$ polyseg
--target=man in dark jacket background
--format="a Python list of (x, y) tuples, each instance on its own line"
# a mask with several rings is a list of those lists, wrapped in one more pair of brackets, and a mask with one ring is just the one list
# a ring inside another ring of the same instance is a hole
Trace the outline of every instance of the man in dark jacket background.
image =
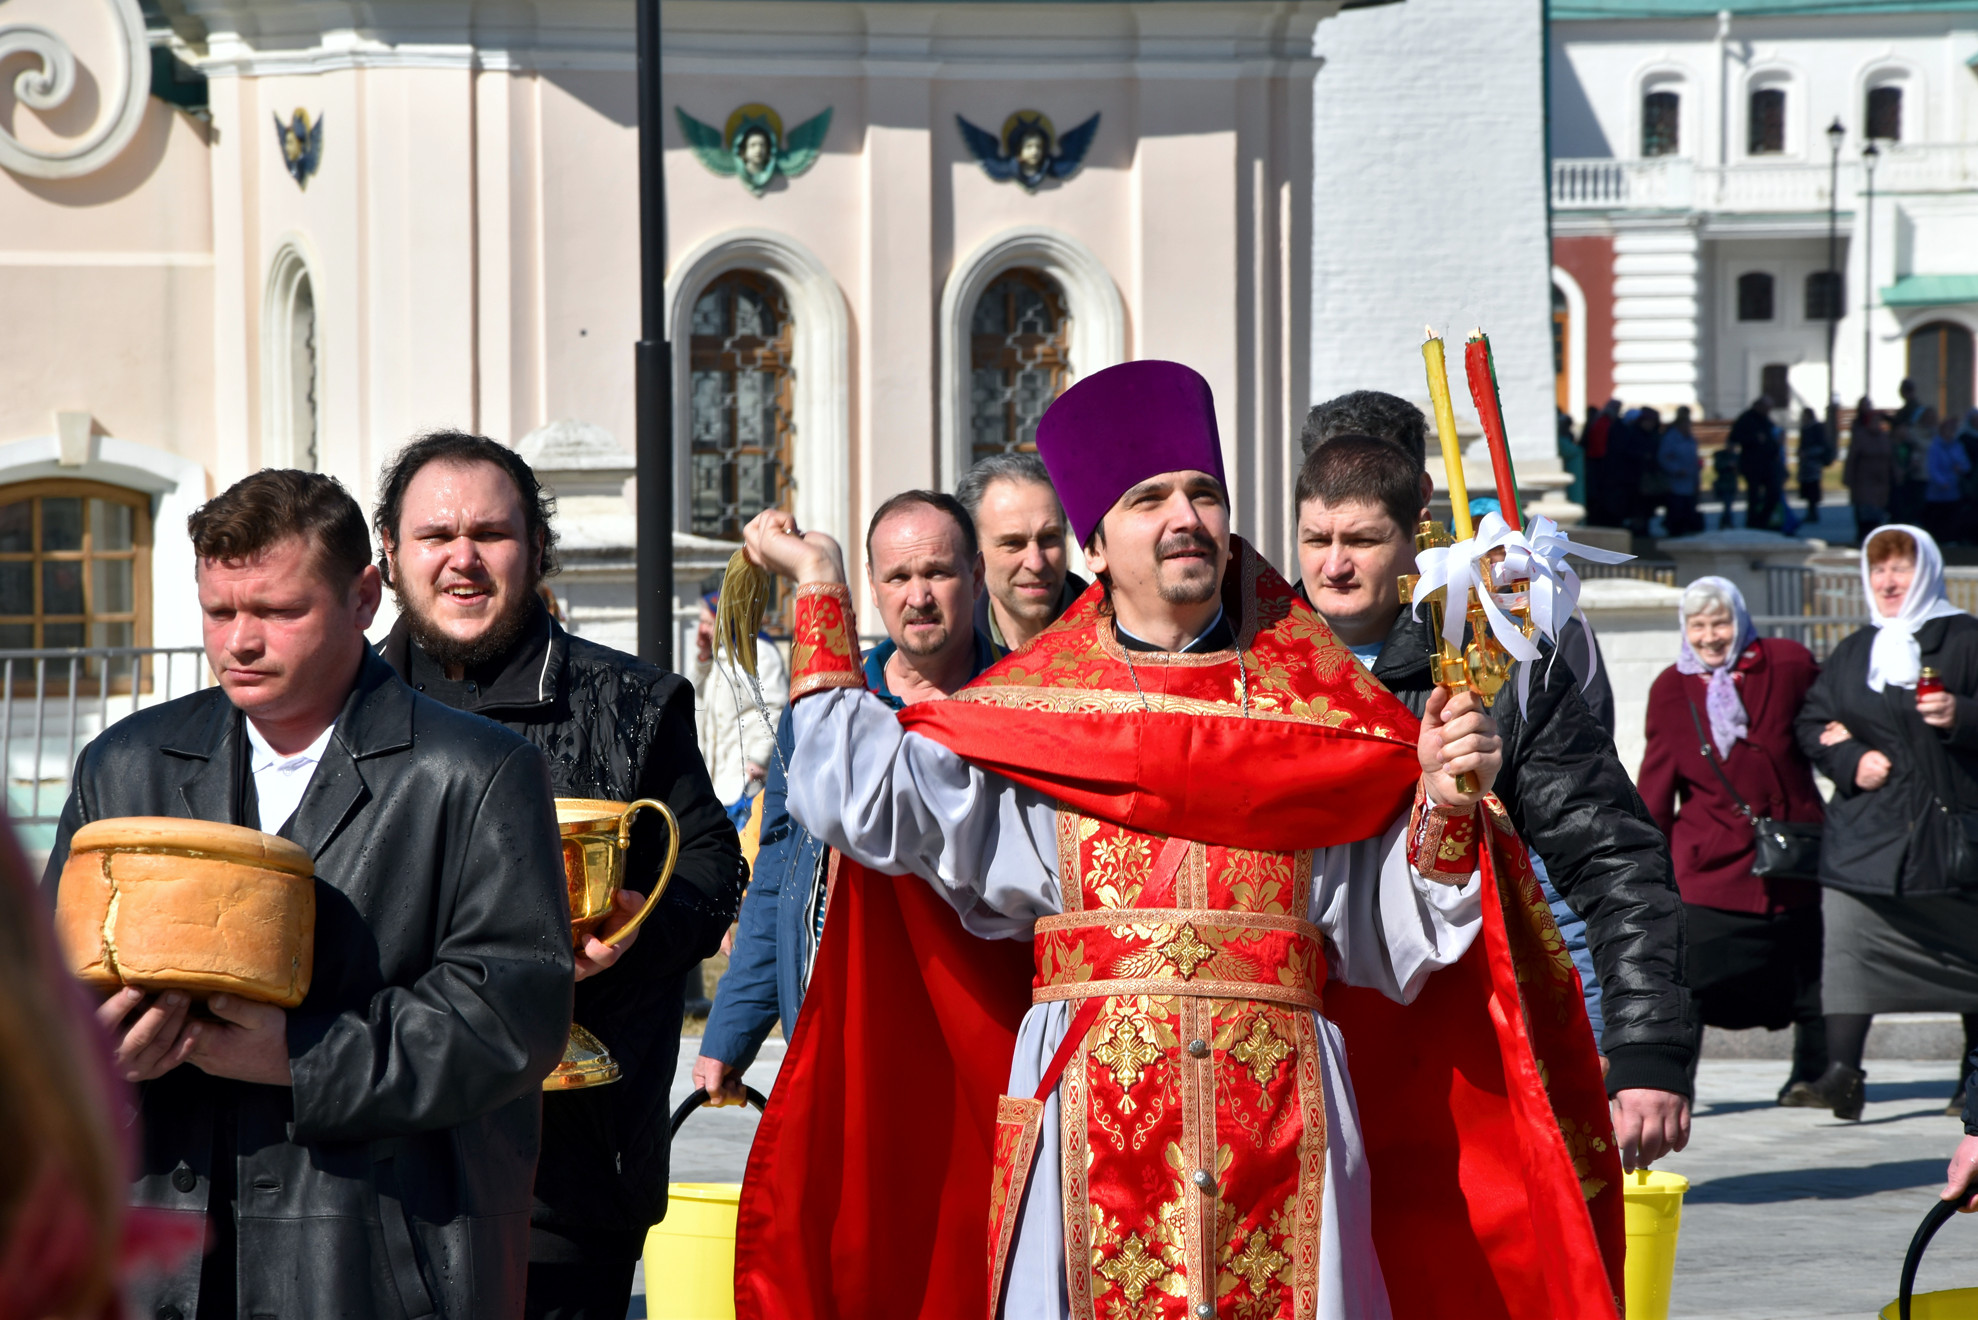
[[(536, 589), (554, 565), (553, 508), (528, 465), (505, 445), (459, 432), (437, 432), (411, 442), (383, 470), (374, 520), (402, 615), (379, 649), (412, 686), (447, 705), (505, 724), (545, 752), (556, 796), (666, 802), (679, 820), (683, 844), (665, 899), (635, 940), (613, 949), (594, 939), (577, 959), (576, 1020), (601, 1040), (624, 1071), (616, 1083), (546, 1094), (529, 1253), (527, 1315), (565, 1320), (623, 1320), (646, 1233), (665, 1213), (668, 1173), (667, 1107), (681, 1035), (684, 972), (715, 951), (740, 902), (744, 871), (736, 832), (714, 792), (696, 743), (693, 692), (687, 680), (565, 632), (543, 606)], [(666, 828), (654, 813), (642, 813), (634, 824), (621, 901), (628, 911), (654, 883), (666, 852)]]
[[(1627, 1164), (1650, 1162), (1687, 1141), (1693, 1062), (1692, 1013), (1682, 975), (1681, 910), (1665, 839), (1649, 818), (1608, 737), (1588, 710), (1564, 656), (1556, 671), (1534, 666), (1528, 711), (1521, 711), (1512, 684), (1492, 708), (1506, 752), (1495, 791), (1564, 899), (1586, 922), (1588, 947), (1601, 982), (1607, 1083)], [(1425, 430), (1421, 410), (1398, 398), (1376, 408), (1362, 391), (1353, 410), (1315, 408), (1307, 424), (1308, 454), (1296, 494), (1302, 585), (1308, 598), (1340, 638), (1390, 691), (1419, 713), (1431, 688), (1427, 615), (1418, 621), (1399, 599), (1397, 574), (1414, 571), (1413, 525), (1426, 515)], [(1384, 428), (1371, 435), (1348, 427)]]
[(206, 654), (220, 685), (135, 714), (108, 729), (83, 752), (48, 865), (47, 884), (57, 888), (75, 831), (88, 822), (133, 815), (170, 816), (255, 827), (290, 840), (313, 856), (317, 904), (312, 985), (294, 1010), (219, 994), (193, 1019), (185, 994), (119, 991), (97, 1015), (116, 1040), (119, 1071), (140, 1086), (142, 1153), (133, 1204), (206, 1215), (210, 1250), (169, 1275), (139, 1280), (129, 1297), (138, 1314), (163, 1320), (234, 1320), (246, 1317), (499, 1317), (519, 1314), (542, 1080), (560, 1055), (571, 1017), (569, 922), (548, 777), (541, 753), (507, 731), (416, 696), (367, 648), (364, 635), (381, 597), (361, 509), (331, 477), (271, 469), (243, 479), (190, 517)]

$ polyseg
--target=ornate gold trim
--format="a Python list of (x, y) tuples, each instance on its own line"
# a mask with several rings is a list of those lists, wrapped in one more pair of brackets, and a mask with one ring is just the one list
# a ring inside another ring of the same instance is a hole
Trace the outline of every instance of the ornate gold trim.
[(1299, 1149), (1301, 1164), (1297, 1196), (1296, 1234), (1293, 1279), (1293, 1315), (1300, 1317), (1316, 1316), (1320, 1271), (1320, 1241), (1323, 1222), (1323, 1198), (1327, 1167), (1329, 1136), (1318, 1020), (1308, 1015), (1297, 1015), (1298, 1090), (1305, 1125)]
[[(1125, 908), (1070, 912), (1037, 918), (1033, 926), (1037, 932), (1099, 928), (1144, 927), (1185, 924), (1210, 927), (1220, 930), (1237, 929), (1292, 932), (1321, 942), (1324, 934), (1319, 927), (1304, 919), (1284, 914), (1204, 908)], [(1199, 843), (1191, 846), (1191, 850), (1204, 847)]]
[(1323, 1012), (1322, 989), (1316, 992), (1277, 984), (1220, 980), (1187, 980), (1156, 978), (1098, 980), (1032, 988), (1032, 1004), (1100, 998), (1143, 996), (1275, 1003), (1304, 1008), (1314, 1013)]
[(1071, 1320), (1095, 1320), (1092, 1285), (1091, 1212), (1087, 1174), (1089, 1159), (1087, 1048), (1081, 1043), (1062, 1076), (1059, 1092), (1061, 1140), (1061, 1184), (1068, 1304)]

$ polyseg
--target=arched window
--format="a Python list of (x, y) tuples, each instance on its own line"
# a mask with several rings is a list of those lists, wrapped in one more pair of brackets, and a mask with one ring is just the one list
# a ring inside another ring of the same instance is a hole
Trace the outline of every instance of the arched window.
[(1786, 151), (1786, 91), (1777, 87), (1763, 87), (1751, 92), (1748, 105), (1747, 150), (1750, 155), (1779, 154)]
[(144, 493), (95, 482), (54, 479), (0, 486), (0, 649), (150, 646), (151, 526), (149, 499)]
[(1642, 134), (1641, 153), (1643, 157), (1658, 157), (1678, 154), (1680, 147), (1680, 98), (1677, 92), (1666, 90), (1655, 90), (1644, 95), (1642, 105)]
[(1974, 404), (1974, 335), (1966, 326), (1951, 321), (1934, 321), (1918, 327), (1908, 336), (1907, 374), (1916, 387), (1918, 401), (1925, 406), (1936, 408), (1941, 417), (1962, 417)]
[(1867, 138), (1898, 142), (1902, 140), (1903, 89), (1895, 84), (1871, 88), (1867, 94), (1864, 120)]
[(284, 246), (272, 264), (264, 306), (263, 353), (266, 411), (262, 460), (264, 465), (317, 470), (320, 462), (320, 368), (316, 311), (310, 270), (295, 246)]
[(1035, 450), (1036, 425), (1049, 405), (1069, 383), (1071, 324), (1060, 285), (1040, 270), (1021, 268), (1003, 272), (981, 293), (971, 317), (971, 462), (999, 452)]
[(1774, 317), (1774, 278), (1770, 273), (1750, 272), (1739, 276), (1737, 283), (1737, 312), (1739, 321), (1771, 321)]
[(745, 523), (766, 507), (790, 507), (792, 452), (795, 430), (792, 407), (793, 324), (787, 297), (776, 280), (754, 271), (732, 271), (715, 279), (698, 297), (691, 313), (689, 530), (698, 535), (739, 541)]
[(1844, 313), (1845, 301), (1844, 274), (1836, 271), (1815, 271), (1806, 276), (1804, 289), (1805, 319), (1813, 321), (1839, 320)]

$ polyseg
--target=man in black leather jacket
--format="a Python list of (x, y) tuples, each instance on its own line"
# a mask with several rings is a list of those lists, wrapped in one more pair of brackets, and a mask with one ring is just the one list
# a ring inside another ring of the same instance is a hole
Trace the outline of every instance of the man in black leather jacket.
[[(1528, 710), (1519, 709), (1515, 672), (1492, 708), (1505, 751), (1496, 789), (1522, 839), (1542, 859), (1557, 890), (1586, 923), (1588, 946), (1601, 982), (1607, 1083), (1627, 1164), (1647, 1163), (1687, 1141), (1694, 1055), (1693, 1014), (1682, 972), (1682, 914), (1666, 840), (1654, 825), (1563, 656), (1555, 669), (1548, 654), (1532, 668)], [(1413, 432), (1378, 435), (1323, 433), (1309, 450), (1296, 498), (1303, 593), (1381, 683), (1419, 714), (1431, 689), (1429, 624), (1401, 603), (1394, 574), (1413, 570), (1413, 527), (1425, 512), (1421, 411), (1401, 400), (1379, 395), (1398, 406), (1383, 415), (1357, 408), (1357, 424), (1413, 416)]]
[[(443, 431), (417, 439), (393, 459), (381, 477), (374, 522), (402, 614), (379, 650), (414, 688), (450, 706), (501, 722), (545, 751), (556, 796), (666, 802), (680, 822), (683, 846), (666, 897), (633, 941), (614, 950), (594, 939), (577, 958), (576, 1021), (600, 1038), (624, 1071), (609, 1085), (546, 1094), (529, 1253), (528, 1316), (623, 1320), (645, 1234), (666, 1212), (669, 1137), (667, 1110), (683, 1023), (683, 973), (716, 950), (739, 905), (745, 874), (736, 832), (715, 794), (696, 743), (693, 691), (685, 679), (568, 633), (551, 618), (536, 590), (555, 562), (551, 504), (522, 458), (490, 439)], [(650, 892), (667, 849), (664, 823), (649, 811), (636, 818), (624, 884), (637, 893)]]
[(570, 1020), (572, 971), (560, 852), (543, 755), (518, 736), (415, 695), (364, 644), (381, 593), (361, 510), (331, 477), (264, 470), (212, 500), (191, 517), (207, 655), (220, 685), (137, 713), (106, 730), (82, 754), (46, 876), (58, 888), (76, 830), (89, 822), (131, 815), (170, 816), (264, 828), (298, 844), (315, 859), (314, 979), (294, 1010), (218, 994), (195, 1016), (183, 994), (116, 993), (97, 1014), (116, 1040), (119, 1072), (140, 1084), (142, 1154), (132, 1203), (207, 1216), (211, 1248), (171, 1273), (132, 1285), (133, 1313), (159, 1320), (439, 1316), (466, 1320), (519, 1314), (542, 1080), (559, 1058)]

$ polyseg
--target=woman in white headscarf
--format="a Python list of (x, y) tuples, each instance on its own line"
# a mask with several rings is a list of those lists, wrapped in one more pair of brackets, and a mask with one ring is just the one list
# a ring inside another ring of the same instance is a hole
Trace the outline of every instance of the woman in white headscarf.
[[(1960, 857), (1949, 832), (1978, 827), (1978, 621), (1946, 600), (1942, 558), (1933, 537), (1914, 525), (1890, 524), (1872, 531), (1862, 547), (1863, 582), (1871, 623), (1838, 644), (1803, 707), (1796, 729), (1802, 749), (1837, 786), (1827, 811), (1821, 862), (1825, 940), (1822, 981), (1831, 1067), (1815, 1088), (1840, 1118), (1858, 1118), (1864, 1097), (1862, 1047), (1875, 1012), (1950, 1011), (1964, 1014), (1968, 1045), (1978, 1034), (1978, 848)], [(1950, 1110), (1962, 1113), (1962, 1084)], [(1918, 686), (1927, 669), (1935, 681)]]
[(1685, 912), (1685, 973), (1702, 1027), (1795, 1029), (1794, 1064), (1779, 1092), (1780, 1104), (1808, 1104), (1802, 1093), (1828, 1070), (1820, 993), (1821, 927), (1819, 886), (1808, 881), (1754, 876), (1755, 827), (1745, 813), (1811, 824), (1822, 821), (1822, 802), (1795, 733), (1795, 719), (1820, 670), (1809, 651), (1797, 641), (1757, 637), (1740, 590), (1725, 578), (1704, 576), (1686, 587), (1678, 609), (1684, 631), (1677, 662), (1658, 676), (1649, 693), (1646, 751), (1638, 783), (1648, 811), (1667, 836)]

